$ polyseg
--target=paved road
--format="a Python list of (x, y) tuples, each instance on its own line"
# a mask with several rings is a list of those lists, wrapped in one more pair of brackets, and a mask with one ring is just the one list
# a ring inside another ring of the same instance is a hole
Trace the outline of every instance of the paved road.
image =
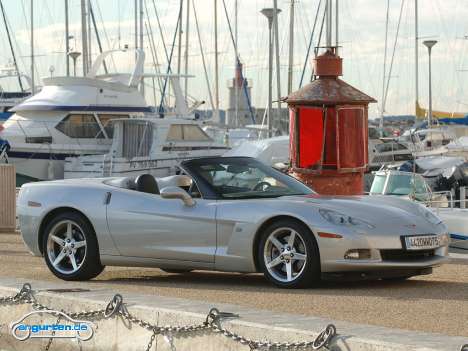
[[(156, 269), (108, 267), (98, 278), (90, 282), (70, 283), (70, 287), (80, 287), (89, 289), (107, 287), (121, 293), (135, 292), (193, 299), (211, 302), (230, 303), (274, 311), (317, 316), (339, 320), (413, 330), (441, 333), (448, 335), (468, 336), (468, 265), (450, 264), (436, 269), (432, 275), (414, 278), (404, 282), (385, 282), (323, 283), (319, 288), (304, 290), (285, 290), (272, 287), (259, 274), (234, 274), (203, 272), (199, 271), (184, 275), (168, 274)], [(47, 280), (54, 281), (58, 280), (47, 269), (42, 258), (32, 257), (26, 250), (18, 234), (0, 234), (0, 277), (14, 277), (22, 279)]]

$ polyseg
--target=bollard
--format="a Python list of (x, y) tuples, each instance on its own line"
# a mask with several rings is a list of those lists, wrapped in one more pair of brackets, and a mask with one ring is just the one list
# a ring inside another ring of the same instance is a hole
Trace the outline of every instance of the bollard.
[(10, 233), (16, 231), (16, 174), (14, 165), (6, 164), (2, 164), (0, 167), (0, 232), (8, 232)]

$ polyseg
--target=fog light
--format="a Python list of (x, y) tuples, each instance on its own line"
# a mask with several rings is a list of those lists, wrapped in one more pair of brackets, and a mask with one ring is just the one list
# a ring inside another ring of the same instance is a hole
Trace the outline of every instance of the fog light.
[(370, 259), (371, 257), (371, 251), (368, 249), (351, 249), (346, 252), (344, 256), (345, 259), (354, 260), (366, 259)]
[(439, 236), (439, 240), (440, 246), (448, 246), (450, 243), (450, 235), (447, 233)]

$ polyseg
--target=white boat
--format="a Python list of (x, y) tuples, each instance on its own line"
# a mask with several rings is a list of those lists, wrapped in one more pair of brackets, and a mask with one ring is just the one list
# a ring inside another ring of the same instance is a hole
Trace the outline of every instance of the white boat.
[(468, 250), (468, 202), (466, 198), (466, 188), (460, 188), (460, 200), (455, 200), (451, 191), (437, 192), (433, 192), (427, 183), (424, 177), (419, 174), (408, 172), (389, 170), (375, 172), (375, 177), (370, 191), (370, 195), (384, 195), (404, 197), (410, 200), (420, 202), (431, 207), (447, 226), (451, 239), (450, 247), (462, 250)]
[(280, 136), (252, 141), (246, 141), (234, 148), (224, 154), (224, 156), (244, 156), (256, 158), (266, 164), (275, 167), (279, 164), (289, 165), (289, 135), (284, 136)]
[(255, 141), (261, 139), (267, 138), (268, 134), (267, 126), (258, 124), (245, 125), (244, 127), (236, 128), (232, 128), (228, 126), (219, 125), (207, 123), (202, 129), (215, 140), (219, 142), (223, 143), (231, 148), (235, 148), (249, 141)]
[(178, 170), (178, 165), (181, 161), (192, 158), (207, 156), (220, 156), (228, 150), (226, 146), (216, 142), (202, 130), (201, 123), (195, 120), (169, 117), (167, 118), (138, 118), (113, 120), (114, 129), (113, 142), (109, 153), (102, 155), (94, 155), (66, 158), (64, 175), (66, 179), (71, 178), (119, 176), (134, 176), (145, 173), (149, 173), (156, 177), (163, 177), (176, 174)]
[(467, 144), (468, 127), (463, 125), (450, 125), (446, 126), (440, 126), (429, 129), (412, 130), (408, 130), (400, 137), (386, 142), (374, 145), (372, 150), (369, 153), (370, 168), (377, 169), (384, 165), (411, 160), (422, 157), (446, 155), (444, 156), (460, 156), (468, 161), (468, 149)]
[(137, 59), (133, 72), (129, 74), (111, 74), (97, 75), (106, 57), (116, 51), (108, 51), (98, 56), (86, 77), (51, 77), (42, 79), (44, 86), (40, 92), (13, 108), (14, 114), (3, 124), (4, 130), (0, 132), (0, 138), (7, 140), (12, 148), (8, 151), (9, 162), (15, 164), (17, 173), (17, 183), (34, 180), (59, 179), (64, 177), (64, 161), (66, 157), (84, 155), (107, 153), (112, 143), (112, 126), (109, 121), (116, 118), (124, 118), (141, 117), (153, 111), (146, 103), (138, 88), (142, 76), (144, 60), (144, 52), (136, 49)]

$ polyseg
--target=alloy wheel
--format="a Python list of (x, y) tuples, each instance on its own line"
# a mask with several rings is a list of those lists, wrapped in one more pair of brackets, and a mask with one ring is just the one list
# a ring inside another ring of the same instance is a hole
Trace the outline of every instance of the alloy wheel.
[(63, 274), (72, 274), (78, 271), (85, 261), (87, 246), (86, 238), (82, 229), (76, 222), (69, 220), (64, 220), (57, 223), (49, 232), (47, 240), (47, 252), (48, 258), (54, 269)]
[(307, 258), (306, 246), (301, 234), (291, 228), (283, 227), (275, 230), (269, 235), (265, 242), (264, 249), (264, 260), (266, 268), (272, 277), (281, 282), (289, 283), (300, 277), (306, 266)]

